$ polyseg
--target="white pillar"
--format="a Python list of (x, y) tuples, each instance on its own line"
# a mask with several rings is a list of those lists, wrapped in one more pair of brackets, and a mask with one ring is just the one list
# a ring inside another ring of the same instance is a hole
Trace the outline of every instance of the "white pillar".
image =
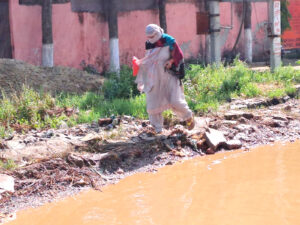
[(205, 44), (205, 50), (206, 50), (205, 52), (206, 56), (205, 61), (206, 59), (206, 64), (211, 64), (211, 46), (210, 35), (206, 35)]
[(42, 49), (42, 66), (49, 67), (53, 67), (54, 65), (54, 59), (53, 61), (54, 51), (53, 44), (43, 44)]
[(271, 46), (270, 47), (270, 65), (272, 73), (277, 67), (281, 66), (281, 37), (280, 39), (281, 31), (281, 24), (280, 15), (281, 17), (280, 10), (280, 1), (278, 0), (269, 0), (269, 21), (271, 25), (271, 34), (269, 34), (270, 42)]
[(210, 32), (211, 52), (211, 59), (212, 63), (214, 63), (218, 65), (221, 61), (220, 36), (220, 18), (219, 1), (209, 1), (209, 5), (210, 23)]
[(252, 63), (252, 52), (253, 54), (252, 45), (252, 30), (250, 29), (245, 29), (244, 33), (245, 35), (245, 58), (246, 62), (251, 63)]
[(120, 69), (119, 52), (119, 39), (117, 38), (110, 38), (110, 70), (111, 72), (115, 72), (119, 73)]

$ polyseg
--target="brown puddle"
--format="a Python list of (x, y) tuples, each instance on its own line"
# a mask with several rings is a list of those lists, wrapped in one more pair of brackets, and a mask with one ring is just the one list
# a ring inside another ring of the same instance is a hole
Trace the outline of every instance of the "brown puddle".
[(265, 146), (248, 152), (240, 151), (220, 153), (210, 156), (201, 157), (160, 169), (158, 173), (137, 174), (121, 181), (116, 185), (106, 186), (102, 192), (88, 191), (74, 197), (65, 199), (59, 202), (48, 204), (40, 208), (26, 210), (17, 214), (17, 219), (7, 224), (12, 225), (99, 225), (103, 224), (107, 225), (118, 224), (132, 225), (136, 224), (179, 225), (203, 224), (208, 225), (236, 225), (240, 224), (247, 225), (269, 225), (300, 224), (300, 141), (284, 145)]

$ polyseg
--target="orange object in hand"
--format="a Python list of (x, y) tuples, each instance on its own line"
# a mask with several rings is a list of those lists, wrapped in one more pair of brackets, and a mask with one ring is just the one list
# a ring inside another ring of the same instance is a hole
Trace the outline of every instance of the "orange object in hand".
[(132, 62), (133, 76), (136, 76), (137, 75), (139, 70), (139, 66), (137, 62), (139, 60), (134, 56), (133, 55)]

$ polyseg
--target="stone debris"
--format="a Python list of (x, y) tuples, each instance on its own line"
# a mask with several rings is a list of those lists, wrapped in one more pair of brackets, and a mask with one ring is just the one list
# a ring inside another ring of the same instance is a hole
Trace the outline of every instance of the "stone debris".
[(246, 132), (247, 130), (247, 133), (255, 131), (254, 127), (251, 125), (244, 124), (240, 124), (234, 127), (234, 128), (241, 132)]
[(236, 149), (240, 149), (242, 146), (242, 142), (239, 140), (228, 140), (230, 141), (226, 141), (226, 147), (230, 150)]
[(227, 140), (226, 139), (223, 133), (217, 130), (211, 128), (210, 127), (206, 133), (205, 131), (205, 135), (206, 141), (210, 148), (215, 151), (216, 149), (217, 151), (218, 147), (225, 144)]
[(240, 111), (236, 111), (232, 110), (232, 111), (227, 112), (224, 116), (226, 120), (235, 120), (240, 118), (243, 117), (247, 119), (251, 119), (255, 116), (252, 113)]
[(100, 126), (105, 126), (110, 124), (114, 121), (113, 120), (112, 118), (102, 118), (98, 120), (99, 127)]
[(239, 123), (237, 121), (231, 120), (223, 120), (222, 123), (223, 124), (227, 126), (231, 126), (231, 127), (236, 125)]
[(240, 111), (230, 111), (228, 112), (224, 115), (224, 116), (226, 120), (235, 120), (241, 117), (242, 117), (244, 112)]
[(0, 174), (0, 194), (4, 192), (9, 192), (13, 193), (14, 191), (14, 178), (11, 176), (6, 175), (4, 174)]
[(7, 141), (6, 144), (7, 148), (13, 150), (17, 150), (22, 149), (27, 145), (23, 143), (19, 140), (10, 140), (12, 141)]
[(281, 120), (274, 119), (270, 117), (266, 117), (268, 118), (263, 119), (262, 124), (266, 125), (267, 126), (275, 128), (278, 127), (284, 127), (286, 124), (287, 123)]

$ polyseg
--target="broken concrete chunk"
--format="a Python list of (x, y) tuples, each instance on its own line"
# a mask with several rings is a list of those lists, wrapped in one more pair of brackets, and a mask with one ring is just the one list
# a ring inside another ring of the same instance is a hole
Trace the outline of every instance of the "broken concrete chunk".
[(255, 117), (254, 116), (252, 113), (248, 112), (243, 112), (242, 116), (247, 119), (251, 119)]
[(264, 125), (272, 127), (283, 127), (285, 126), (287, 122), (281, 120), (277, 120), (269, 117), (267, 118), (265, 118), (262, 122)]
[(102, 118), (98, 120), (99, 127), (100, 126), (105, 126), (111, 124), (113, 120), (112, 118)]
[(196, 128), (198, 129), (203, 128), (207, 128), (209, 124), (210, 120), (209, 118), (199, 117), (194, 117), (195, 122), (195, 126), (194, 130)]
[(222, 121), (223, 125), (229, 126), (233, 126), (237, 124), (237, 121), (233, 120), (224, 120)]
[(239, 140), (230, 140), (226, 142), (226, 145), (229, 150), (238, 149), (242, 147), (242, 142)]
[(230, 111), (228, 112), (224, 115), (224, 116), (226, 120), (230, 120), (237, 119), (241, 117), (242, 117), (243, 113), (244, 112), (238, 111)]
[(275, 120), (279, 120), (287, 122), (289, 120), (285, 117), (287, 116), (281, 115), (274, 115), (273, 118)]
[(224, 144), (226, 143), (226, 139), (223, 133), (217, 130), (210, 128), (209, 127), (208, 132), (205, 132), (205, 138), (208, 145), (214, 150), (216, 150), (219, 146)]
[(25, 144), (20, 142), (21, 141), (10, 140), (12, 141), (7, 141), (6, 144), (9, 149), (15, 150), (19, 150), (25, 148)]
[(102, 138), (100, 135), (92, 133), (88, 133), (86, 136), (81, 139), (81, 141), (87, 142), (93, 140), (101, 140)]
[(72, 153), (70, 153), (67, 157), (67, 159), (66, 159), (68, 163), (69, 163), (80, 168), (82, 168), (84, 166), (84, 162), (83, 158), (79, 156)]
[(234, 127), (234, 128), (241, 132), (246, 131), (247, 130), (248, 131), (252, 131), (250, 132), (254, 131), (254, 130), (253, 126), (245, 124), (240, 124)]
[(0, 174), (0, 193), (6, 192), (6, 191), (10, 192), (14, 192), (14, 178), (10, 176), (4, 174)]
[(247, 108), (247, 105), (245, 104), (237, 104), (235, 105), (230, 105), (230, 109), (235, 110), (239, 109), (243, 109)]
[(244, 133), (238, 133), (235, 135), (235, 139), (242, 140), (247, 142), (250, 141), (250, 138), (248, 137), (249, 136)]
[(253, 114), (248, 112), (236, 111), (232, 110), (232, 111), (227, 112), (224, 116), (226, 120), (235, 120), (241, 118), (241, 117), (245, 117), (247, 119), (251, 119), (255, 116)]

